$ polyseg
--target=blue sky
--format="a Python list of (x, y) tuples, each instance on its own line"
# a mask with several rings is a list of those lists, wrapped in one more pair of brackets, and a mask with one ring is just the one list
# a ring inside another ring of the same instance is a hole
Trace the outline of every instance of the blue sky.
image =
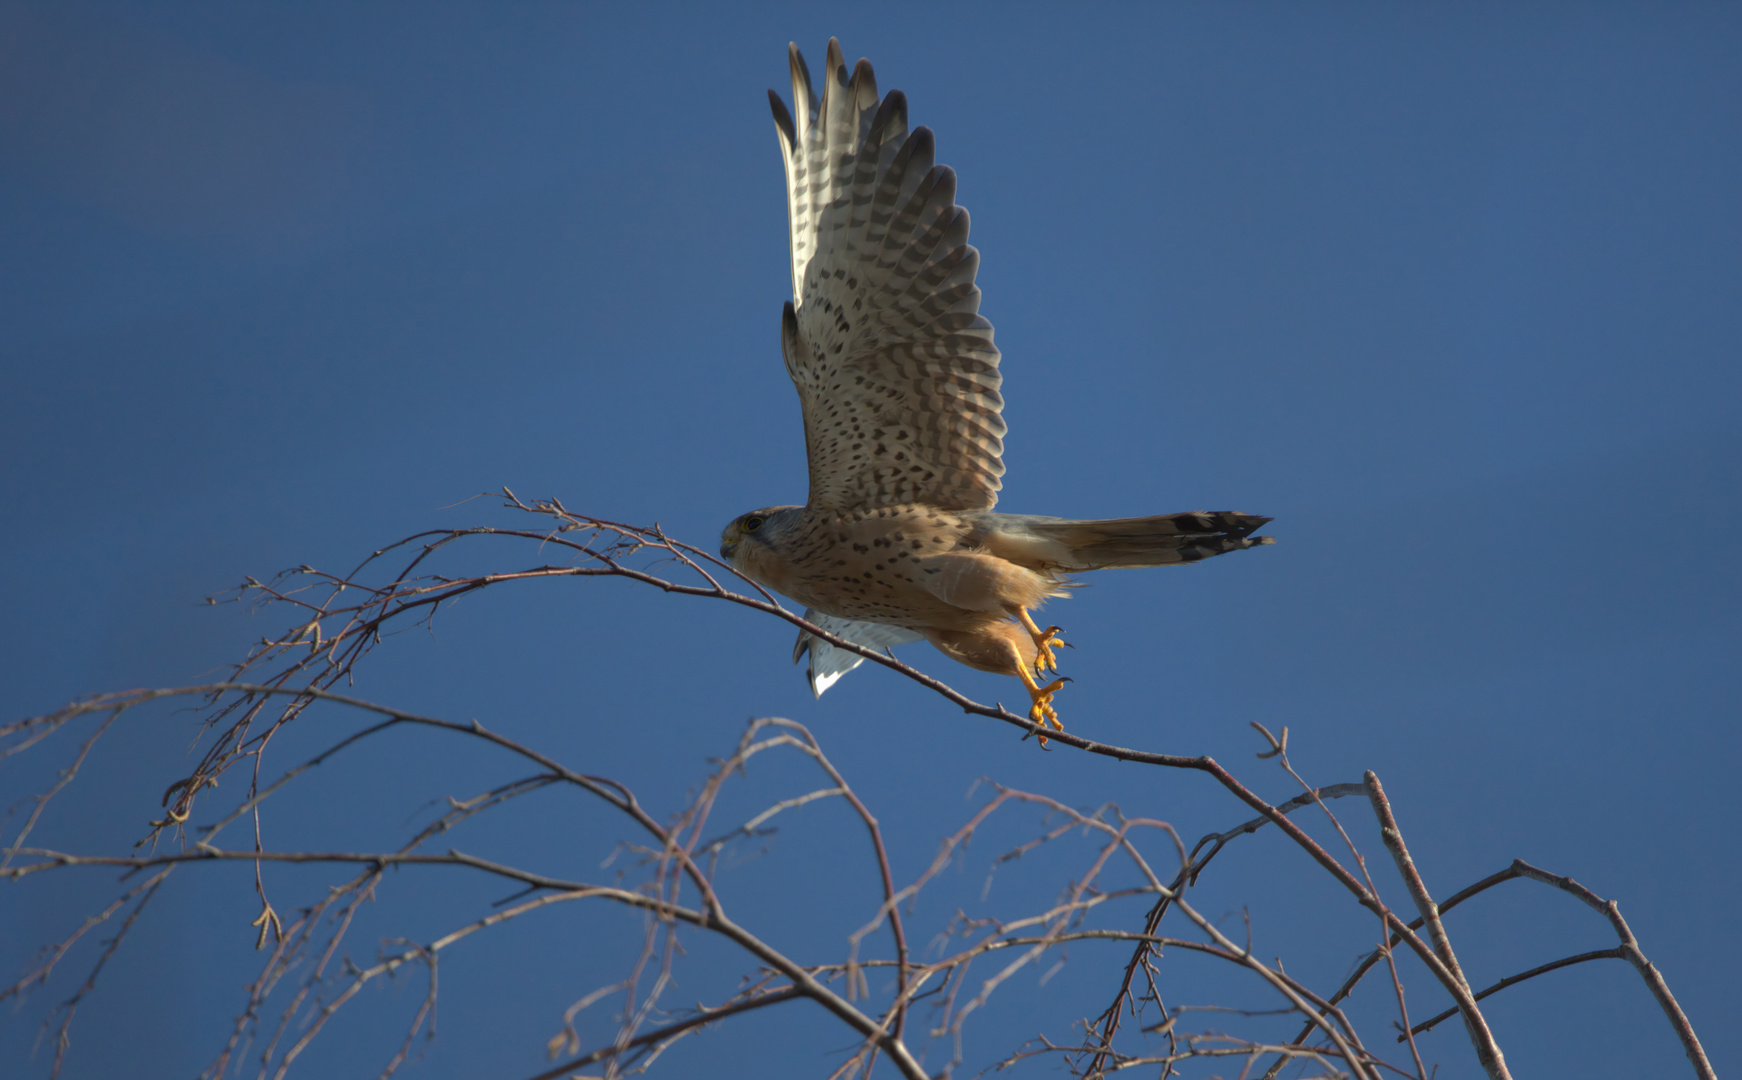
[[(1295, 764), (1316, 783), (1383, 778), (1430, 886), (1444, 896), (1522, 856), (1615, 898), (1687, 1009), (1720, 1074), (1742, 1067), (1730, 897), (1742, 883), (1729, 799), (1739, 765), (1739, 574), (1727, 548), (1741, 527), (1742, 17), (1725, 5), (1439, 5), (785, 6), (233, 7), (10, 4), (0, 8), (0, 555), (8, 719), (48, 711), (83, 693), (206, 679), (283, 620), (201, 599), (288, 566), (348, 567), (384, 543), (423, 529), (515, 522), (474, 494), (502, 487), (708, 544), (736, 513), (804, 497), (802, 431), (776, 338), (788, 278), (780, 159), (763, 89), (785, 89), (785, 45), (796, 40), (817, 69), (831, 33), (907, 98), (959, 176), (1006, 376), (1005, 510), (1088, 517), (1227, 507), (1275, 516), (1276, 546), (1179, 570), (1104, 574), (1050, 613), (1071, 632), (1065, 724), (1107, 742), (1218, 758), (1277, 800), (1293, 794), (1246, 725), (1290, 726)], [(789, 628), (751, 613), (600, 582), (493, 591), (448, 612), (434, 634), (394, 638), (359, 674), (360, 697), (504, 729), (671, 812), (754, 715), (808, 724), (890, 830), (898, 880), (915, 876), (995, 782), (1170, 820), (1190, 839), (1247, 816), (1205, 780), (1037, 749), (883, 671), (857, 671), (817, 703), (788, 663)], [(81, 1014), (66, 1076), (189, 1076), (216, 1053), (254, 965), (250, 876), (185, 876), (150, 912)], [(568, 1003), (615, 976), (633, 920), (573, 911), (515, 929), (445, 965), (440, 1031), (406, 1076), (532, 1075)], [(1494, 998), (1489, 1016), (1518, 1075), (1676, 1075), (1681, 1055), (1630, 969), (1613, 962), (1553, 974)], [(411, 737), (321, 773), (282, 820), (279, 842), (390, 842), (436, 798), (479, 791), (507, 767)], [(1206, 911), (1250, 911), (1261, 952), (1334, 986), (1372, 933), (1276, 838), (1255, 837), (1205, 876)], [(820, 810), (730, 870), (729, 895), (821, 958), (863, 921), (863, 859), (842, 853), (845, 819)], [(194, 720), (140, 712), (106, 738), (36, 838), (83, 850), (131, 844), (186, 761)], [(1478, 983), (1611, 942), (1602, 921), (1565, 898), (1513, 882), (1448, 924)], [(1058, 978), (1020, 977), (970, 1031), (969, 1068), (1100, 1009), (1119, 954), (1078, 950)], [(662, 1064), (672, 1076), (756, 1055), (756, 1075), (827, 1076), (846, 1037), (797, 1011), (691, 1039)], [(43, 875), (0, 891), (1, 961), (10, 972), (114, 891), (95, 875)], [(409, 870), (379, 899), (351, 947), (437, 934), (496, 893)], [(1028, 860), (979, 901), (991, 841), (913, 915), (935, 931), (956, 909), (1018, 911), (1047, 902), (1077, 864)], [(422, 992), (415, 980), (376, 993), (309, 1050), (304, 1075), (386, 1060)], [(620, 834), (583, 808), (555, 801), (468, 842), (602, 860)], [(75, 745), (69, 738), (0, 764), (7, 806), (46, 785)], [(46, 1008), (76, 986), (72, 969), (0, 1025), (0, 1059), (23, 1060)], [(1272, 1007), (1258, 990), (1181, 963), (1177, 1001)], [(901, 655), (981, 700), (1020, 698), (1015, 682), (955, 667), (922, 644)], [(684, 1002), (731, 983), (730, 956), (698, 943)], [(1442, 1078), (1477, 1075), (1454, 1024), (1423, 1041)], [(284, 760), (357, 720), (313, 713)], [(781, 798), (801, 774), (771, 767), (743, 796)], [(325, 878), (279, 874), (291, 904)], [(1423, 979), (1411, 1009), (1441, 1007)]]

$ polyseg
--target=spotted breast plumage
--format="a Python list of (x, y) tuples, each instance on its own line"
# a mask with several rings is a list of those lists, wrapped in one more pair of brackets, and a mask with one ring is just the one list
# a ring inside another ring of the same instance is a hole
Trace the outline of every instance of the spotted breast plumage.
[[(820, 97), (796, 46), (788, 48), (795, 108), (769, 92), (786, 169), (794, 299), (783, 310), (780, 347), (801, 403), (810, 476), (807, 504), (764, 508), (736, 518), (723, 532), (721, 554), (739, 572), (808, 606), (807, 619), (844, 639), (879, 649), (923, 639), (962, 664), (1021, 678), (1031, 697), (1030, 719), (1063, 730), (1051, 701), (1063, 680), (1041, 681), (1057, 671), (1058, 628), (1038, 626), (1029, 612), (1065, 589), (1076, 571), (1186, 563), (1272, 541), (1252, 534), (1270, 519), (1231, 511), (1197, 512), (1127, 519), (1077, 520), (994, 512), (1004, 470), (1000, 358), (990, 322), (979, 314), (978, 253), (968, 242), (969, 214), (955, 203), (955, 173), (934, 163), (934, 138), (926, 127), (908, 128), (906, 99), (899, 90), (879, 98), (871, 65), (863, 59), (848, 73), (839, 45), (830, 39)], [(809, 658), (810, 685), (818, 696), (862, 659), (801, 632), (793, 659)]]

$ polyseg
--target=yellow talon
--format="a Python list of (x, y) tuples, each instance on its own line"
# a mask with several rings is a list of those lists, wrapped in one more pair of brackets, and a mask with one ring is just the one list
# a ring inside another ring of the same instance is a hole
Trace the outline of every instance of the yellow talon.
[(1050, 626), (1042, 632), (1042, 637), (1036, 640), (1037, 653), (1035, 665), (1037, 672), (1058, 672), (1058, 667), (1056, 657), (1052, 650), (1053, 646), (1063, 647), (1066, 643), (1056, 635), (1063, 632), (1060, 627)]
[(1036, 645), (1036, 655), (1033, 666), (1036, 674), (1055, 673), (1059, 670), (1053, 647), (1067, 645), (1057, 635), (1063, 632), (1059, 626), (1052, 625), (1043, 630), (1038, 627), (1026, 609), (1017, 608), (1020, 620)]
[[(1054, 729), (1063, 732), (1063, 726), (1050, 702), (1053, 695), (1069, 680), (1060, 678), (1042, 687), (1025, 667), (1019, 666), (1016, 672), (1031, 695), (1032, 704), (1029, 714), (1030, 721), (1044, 729), (1049, 722)], [(1040, 747), (1048, 745), (1045, 735), (1037, 735)]]

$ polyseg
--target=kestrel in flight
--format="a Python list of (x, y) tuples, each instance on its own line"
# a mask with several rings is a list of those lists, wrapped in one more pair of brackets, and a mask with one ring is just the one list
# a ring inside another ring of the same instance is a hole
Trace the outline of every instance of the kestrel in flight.
[[(975, 283), (979, 254), (968, 242), (969, 214), (955, 204), (954, 171), (935, 164), (932, 131), (908, 128), (905, 96), (897, 89), (880, 100), (871, 65), (861, 58), (849, 76), (837, 41), (830, 39), (820, 99), (796, 45), (788, 48), (796, 115), (769, 91), (786, 170), (794, 299), (784, 307), (781, 340), (785, 364), (800, 396), (809, 466), (809, 495), (805, 505), (767, 507), (736, 518), (722, 533), (721, 556), (742, 574), (807, 606), (806, 619), (853, 643), (879, 648), (925, 639), (959, 663), (1020, 678), (1031, 696), (1031, 721), (1063, 730), (1050, 700), (1064, 680), (1040, 681), (1057, 670), (1058, 626), (1039, 627), (1029, 612), (1068, 587), (1068, 575), (1101, 568), (1177, 565), (1273, 541), (1251, 534), (1271, 519), (1225, 510), (1099, 521), (994, 513), (1003, 472), (1000, 356)], [(808, 677), (818, 696), (862, 659), (801, 632), (793, 659), (809, 654)]]

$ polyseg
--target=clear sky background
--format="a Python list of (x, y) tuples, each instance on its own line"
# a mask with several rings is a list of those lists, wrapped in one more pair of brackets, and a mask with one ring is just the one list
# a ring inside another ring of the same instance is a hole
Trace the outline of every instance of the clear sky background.
[[(1179, 570), (1107, 573), (1049, 612), (1069, 630), (1065, 724), (1103, 741), (1222, 760), (1275, 800), (1294, 793), (1246, 725), (1289, 726), (1295, 763), (1315, 783), (1382, 776), (1430, 886), (1442, 897), (1522, 856), (1617, 900), (1727, 1075), (1742, 1070), (1737, 790), (1742, 482), (1742, 13), (1718, 4), (772, 6), (730, 15), (713, 6), (100, 6), (0, 4), (0, 674), (8, 720), (50, 710), (83, 693), (205, 680), (285, 618), (201, 604), (206, 595), (298, 563), (345, 569), (382, 544), (424, 528), (521, 524), (472, 494), (502, 487), (710, 545), (734, 514), (805, 495), (799, 412), (778, 355), (778, 316), (789, 287), (781, 164), (763, 89), (785, 87), (789, 39), (818, 67), (829, 34), (901, 90), (959, 175), (1007, 381), (1005, 510), (1085, 517), (1228, 508), (1274, 515), (1277, 546)], [(788, 661), (790, 628), (750, 612), (602, 582), (497, 589), (388, 644), (362, 669), (355, 693), (404, 708), (499, 727), (670, 812), (755, 715), (809, 724), (890, 831), (898, 879), (912, 879), (986, 794), (979, 778), (1170, 820), (1190, 839), (1248, 816), (1207, 779), (1036, 748), (880, 669), (855, 672), (817, 703)], [(192, 1076), (218, 1051), (255, 964), (251, 873), (181, 873), (82, 1010), (66, 1076)], [(564, 1007), (619, 974), (639, 934), (635, 919), (598, 908), (530, 919), (443, 961), (439, 1032), (405, 1076), (535, 1074)], [(1517, 1076), (1684, 1076), (1680, 1051), (1631, 968), (1613, 960), (1553, 974), (1493, 998), (1487, 1011)], [(817, 807), (727, 871), (722, 886), (742, 919), (807, 958), (835, 958), (871, 908), (869, 864), (840, 808)], [(376, 846), (508, 773), (432, 737), (405, 737), (318, 772), (268, 842)], [(1199, 903), (1318, 986), (1334, 987), (1374, 934), (1288, 845), (1260, 835), (1217, 863)], [(35, 839), (81, 850), (126, 848), (188, 765), (195, 719), (166, 710), (134, 715), (104, 740)], [(1465, 966), (1478, 983), (1614, 941), (1600, 918), (1557, 893), (1513, 882), (1449, 917)], [(666, 1075), (826, 1076), (850, 1039), (807, 1005), (792, 1005), (685, 1043), (662, 1063)], [(965, 1076), (1103, 1006), (1124, 951), (1077, 948), (1056, 978), (1025, 972), (970, 1027)], [(980, 892), (990, 858), (1040, 825), (1031, 814), (975, 850), (914, 912), (921, 941), (956, 911), (1026, 913), (1053, 897), (1082, 859), (1026, 859)], [(454, 841), (593, 873), (623, 830), (559, 798)], [(349, 945), (364, 960), (388, 937), (432, 938), (498, 894), (439, 871), (395, 874)], [(424, 992), (416, 977), (369, 992), (299, 1062), (303, 1076), (375, 1075)], [(95, 871), (0, 889), (0, 975), (115, 893)], [(36, 1025), (84, 974), (72, 967), (0, 1022), (0, 1073), (47, 1074)], [(1175, 1003), (1276, 1007), (1261, 989), (1170, 958)], [(70, 737), (0, 764), (6, 806), (48, 785), (75, 745)], [(1021, 700), (1015, 682), (958, 668), (922, 644), (901, 654), (981, 700)], [(717, 996), (740, 966), (699, 941), (673, 1002)], [(1455, 1022), (1423, 1041), (1444, 1079), (1479, 1075)], [(751, 776), (741, 807), (809, 789), (800, 770), (773, 767)], [(281, 760), (359, 723), (316, 711)], [(320, 895), (322, 876), (268, 873), (286, 909)], [(1421, 977), (1410, 1003), (1420, 1017), (1444, 1004)]]

